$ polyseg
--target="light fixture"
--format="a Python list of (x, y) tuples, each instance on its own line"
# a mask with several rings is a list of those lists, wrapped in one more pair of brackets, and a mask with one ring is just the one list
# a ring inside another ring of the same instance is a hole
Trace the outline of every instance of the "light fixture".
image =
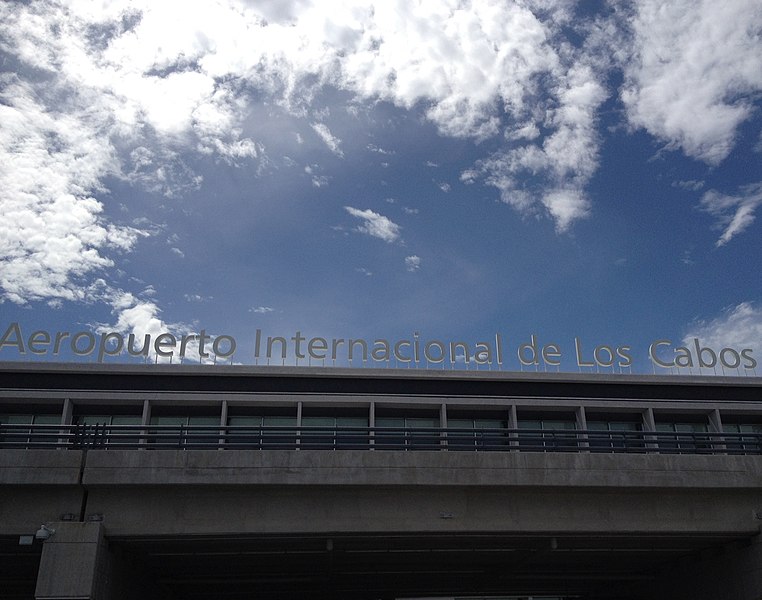
[(49, 539), (53, 535), (55, 534), (55, 529), (50, 528), (43, 524), (37, 531), (34, 536), (36, 539), (44, 541)]

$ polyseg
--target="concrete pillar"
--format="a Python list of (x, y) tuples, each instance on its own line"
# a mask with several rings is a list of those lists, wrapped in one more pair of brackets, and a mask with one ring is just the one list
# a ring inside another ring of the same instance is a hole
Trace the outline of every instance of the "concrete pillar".
[(36, 600), (79, 599), (98, 599), (96, 588), (103, 577), (103, 566), (102, 556), (105, 550), (104, 545), (103, 528), (101, 523), (57, 522), (48, 526), (54, 531), (49, 539), (44, 542), (35, 594)]
[[(151, 405), (148, 399), (144, 400), (142, 413), (141, 420), (141, 424), (144, 428), (150, 425), (151, 417)], [(146, 437), (141, 437), (140, 442), (141, 450), (149, 443)], [(142, 436), (146, 436), (148, 432), (144, 429), (142, 432)]]
[(109, 550), (102, 522), (56, 522), (47, 526), (55, 532), (44, 542), (35, 592), (35, 600), (148, 600), (156, 597), (152, 582), (146, 573), (137, 573), (128, 562)]
[[(583, 405), (576, 408), (575, 414), (576, 426), (578, 430), (587, 431), (587, 423), (585, 409)], [(578, 440), (578, 445), (581, 451), (589, 451), (589, 443), (587, 434), (581, 434), (577, 436)]]
[[(715, 433), (723, 434), (723, 429), (721, 415), (719, 409), (715, 409), (709, 413), (709, 431)], [(724, 443), (724, 438), (715, 436), (713, 446), (714, 450), (721, 452), (725, 451), (726, 447)]]
[(219, 450), (223, 450), (227, 437), (226, 433), (227, 429), (228, 419), (228, 400), (223, 400), (222, 402), (220, 420), (220, 426), (221, 428), (219, 434), (220, 435), (219, 442), (220, 446)]
[[(510, 405), (508, 415), (508, 429), (513, 431), (517, 429), (518, 427), (517, 409), (515, 405)], [(518, 451), (519, 441), (518, 436), (514, 433), (509, 434), (512, 436), (509, 444), (512, 448), (511, 451)]]
[[(302, 423), (303, 405), (303, 401), (298, 401), (296, 407), (297, 411), (296, 418), (296, 427), (301, 429)], [(300, 449), (300, 433), (301, 432), (297, 431), (295, 441), (296, 446), (295, 449), (298, 450)]]
[[(368, 415), (369, 421), (369, 427), (374, 429), (375, 425), (375, 402), (369, 402), (369, 411)], [(370, 432), (369, 449), (374, 451), (374, 432)]]
[[(445, 402), (440, 405), (440, 423), (439, 425), (441, 429), (446, 429), (448, 425), (447, 424), (447, 406)], [(440, 445), (443, 449), (447, 449), (447, 436), (446, 432), (440, 435)]]
[[(649, 407), (642, 412), (642, 426), (644, 432), (656, 432), (656, 427), (653, 409)], [(658, 448), (658, 444), (655, 437), (646, 435), (645, 437), (646, 443), (646, 447), (653, 448)]]
[(64, 401), (60, 425), (63, 427), (59, 433), (62, 437), (57, 442), (62, 446), (66, 446), (69, 441), (67, 434), (68, 427), (72, 424), (73, 414), (73, 404), (68, 397)]

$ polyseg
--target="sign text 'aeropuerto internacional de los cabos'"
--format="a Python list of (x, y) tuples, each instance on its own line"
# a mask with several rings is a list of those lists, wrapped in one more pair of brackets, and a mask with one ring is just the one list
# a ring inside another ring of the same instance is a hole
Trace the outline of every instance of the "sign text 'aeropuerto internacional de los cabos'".
[[(470, 342), (423, 339), (417, 331), (408, 338), (392, 340), (384, 339), (306, 337), (299, 331), (289, 336), (266, 336), (257, 328), (252, 348), (243, 352), (232, 335), (208, 335), (205, 330), (179, 335), (167, 332), (141, 334), (106, 331), (95, 333), (88, 331), (77, 332), (36, 330), (28, 333), (15, 321), (7, 327), (0, 338), (0, 361), (15, 353), (19, 357), (37, 356), (54, 358), (69, 354), (80, 357), (90, 357), (101, 363), (112, 357), (156, 358), (166, 362), (194, 359), (207, 362), (210, 358), (252, 364), (284, 364), (293, 360), (298, 365), (300, 360), (352, 364), (357, 361), (363, 364), (418, 366), (423, 365), (487, 365), (495, 369), (528, 368), (559, 369), (563, 360), (573, 360), (579, 368), (630, 369), (635, 354), (631, 345), (586, 344), (577, 336), (566, 348), (555, 342), (542, 344), (537, 335), (530, 335), (529, 339), (509, 342), (507, 337), (499, 333), (489, 338)], [(720, 348), (705, 346), (699, 338), (693, 338), (688, 344), (665, 339), (654, 340), (648, 347), (648, 358), (654, 366), (663, 369), (725, 369), (756, 372), (757, 363), (753, 348), (728, 346)]]

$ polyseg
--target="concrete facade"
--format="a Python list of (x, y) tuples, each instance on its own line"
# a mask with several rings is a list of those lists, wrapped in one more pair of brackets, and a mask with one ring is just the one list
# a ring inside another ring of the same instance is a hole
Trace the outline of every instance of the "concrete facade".
[[(633, 454), (593, 448), (583, 433), (575, 449), (527, 451), (509, 444), (497, 451), (452, 451), (445, 443), (437, 450), (308, 449), (156, 449), (147, 443), (131, 448), (0, 448), (0, 542), (10, 549), (17, 536), (33, 534), (43, 522), (56, 532), (46, 541), (8, 552), (9, 565), (38, 563), (36, 580), (18, 585), (12, 598), (337, 598), (378, 598), (508, 594), (615, 600), (674, 598), (759, 600), (762, 596), (762, 456), (755, 452), (728, 453), (729, 440), (684, 450), (645, 448)], [(706, 424), (708, 433), (728, 423), (762, 424), (762, 381), (757, 379), (554, 376), (484, 373), (414, 373), (284, 369), (194, 369), (1, 365), (0, 415), (60, 411), (62, 428), (87, 415), (136, 414), (146, 428), (154, 415), (218, 415), (223, 428), (229, 415), (292, 414), (296, 426), (309, 415), (367, 414), (370, 427), (375, 417), (432, 415), (439, 423), (487, 416), (512, 428), (526, 421), (557, 423), (568, 417), (580, 432), (587, 421), (638, 422), (645, 433), (662, 423)]]

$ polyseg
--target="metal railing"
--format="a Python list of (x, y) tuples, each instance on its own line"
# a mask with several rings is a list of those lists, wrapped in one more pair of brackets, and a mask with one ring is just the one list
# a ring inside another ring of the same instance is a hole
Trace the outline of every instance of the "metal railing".
[(322, 450), (471, 451), (577, 452), (622, 453), (727, 454), (762, 455), (762, 433), (730, 433), (574, 430), (434, 428), (386, 427), (244, 426), (90, 425), (34, 425), (0, 424), (0, 448), (35, 449), (137, 449)]

